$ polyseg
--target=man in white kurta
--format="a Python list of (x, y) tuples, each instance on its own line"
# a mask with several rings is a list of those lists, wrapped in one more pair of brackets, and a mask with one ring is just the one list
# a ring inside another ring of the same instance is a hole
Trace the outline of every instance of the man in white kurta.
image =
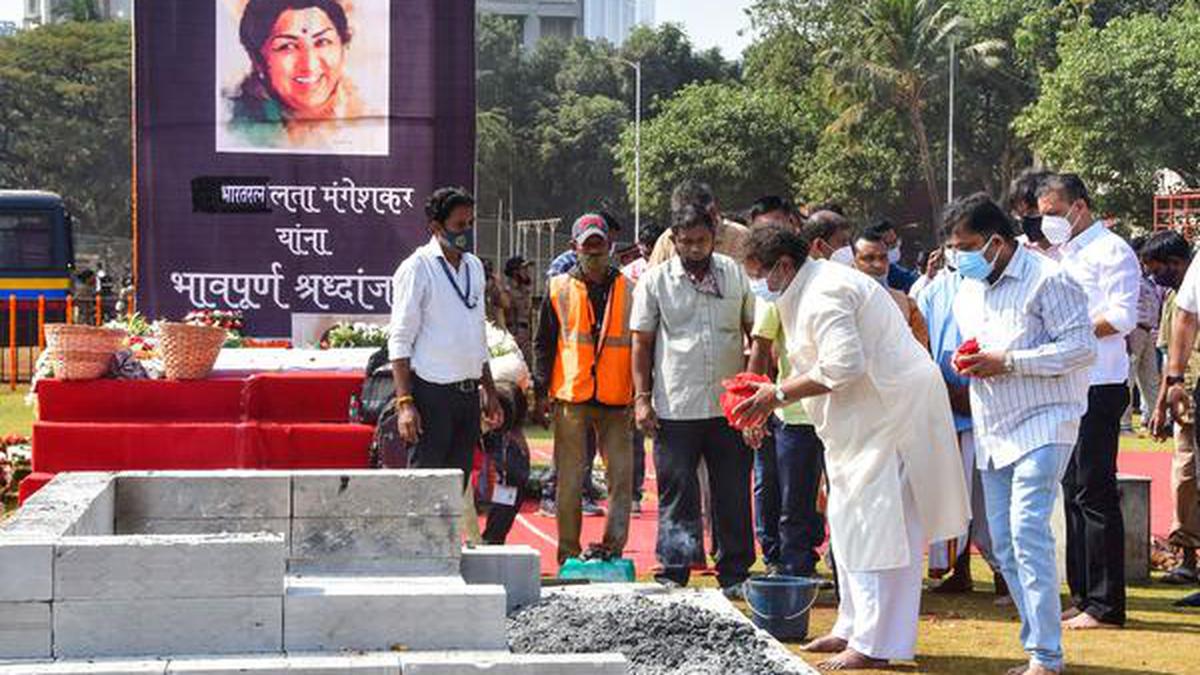
[(946, 387), (937, 367), (916, 339), (885, 289), (871, 278), (845, 266), (807, 258), (803, 239), (782, 226), (764, 225), (753, 229), (747, 247), (746, 269), (760, 298), (775, 302), (785, 329), (787, 353), (794, 376), (780, 385), (765, 384), (734, 413), (753, 425), (779, 406), (801, 400), (825, 446), (829, 493), (827, 511), (841, 594), (838, 620), (830, 635), (810, 643), (809, 650), (839, 653), (821, 666), (826, 669), (876, 668), (888, 661), (912, 659), (915, 649), (925, 540), (953, 539), (967, 532), (970, 510)]

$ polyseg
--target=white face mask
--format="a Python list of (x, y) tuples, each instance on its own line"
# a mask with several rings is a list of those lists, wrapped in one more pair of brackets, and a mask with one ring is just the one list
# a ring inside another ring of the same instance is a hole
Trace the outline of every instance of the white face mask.
[(830, 260), (851, 267), (854, 265), (854, 254), (852, 248), (848, 245), (834, 251), (830, 257)]
[(895, 265), (899, 263), (901, 258), (901, 244), (898, 242), (896, 246), (888, 250), (888, 260), (890, 265)]
[(1046, 215), (1042, 217), (1041, 226), (1042, 232), (1048, 242), (1055, 247), (1063, 244), (1070, 240), (1073, 229), (1073, 225), (1069, 218), (1072, 211), (1068, 211), (1067, 216), (1058, 216)]

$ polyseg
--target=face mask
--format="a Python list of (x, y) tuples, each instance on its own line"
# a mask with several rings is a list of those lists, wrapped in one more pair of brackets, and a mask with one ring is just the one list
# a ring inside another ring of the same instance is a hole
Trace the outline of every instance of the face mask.
[(1029, 240), (1033, 242), (1038, 242), (1045, 238), (1042, 225), (1043, 219), (1041, 215), (1027, 215), (1022, 217), (1022, 227), (1023, 231)]
[(774, 291), (770, 290), (769, 278), (774, 272), (778, 264), (777, 262), (768, 273), (759, 279), (749, 279), (749, 284), (751, 292), (757, 297), (765, 302), (772, 303), (776, 302), (782, 295), (782, 290)]
[(958, 268), (958, 254), (957, 250), (949, 247), (943, 248), (943, 263), (947, 270), (954, 273)]
[(848, 245), (834, 251), (830, 257), (831, 261), (848, 266), (853, 266), (854, 262), (854, 256), (852, 248)]
[(1177, 289), (1180, 284), (1174, 273), (1169, 271), (1167, 271), (1160, 274), (1152, 274), (1148, 276), (1151, 282), (1160, 287), (1171, 289)]
[(693, 276), (699, 276), (705, 273), (709, 268), (712, 258), (711, 254), (702, 260), (696, 261), (681, 257), (680, 259), (683, 267), (687, 272)]
[(590, 255), (582, 253), (578, 255), (578, 259), (581, 270), (588, 276), (596, 276), (606, 271), (610, 267), (611, 256), (607, 253), (594, 254)]
[(966, 279), (984, 280), (991, 276), (994, 270), (995, 259), (989, 261), (986, 257), (986, 253), (991, 247), (994, 238), (978, 251), (959, 251), (957, 255), (958, 273)]
[(901, 244), (899, 241), (894, 248), (888, 250), (888, 260), (890, 265), (895, 265), (899, 263), (901, 258)]
[(438, 237), (441, 242), (462, 252), (469, 252), (473, 250), (474, 246), (474, 232), (473, 228), (469, 228), (461, 233), (451, 235), (448, 231), (443, 230), (443, 232), (438, 234)]
[(1057, 246), (1065, 243), (1070, 240), (1073, 228), (1073, 225), (1070, 219), (1073, 208), (1064, 216), (1057, 216), (1043, 215), (1041, 221), (1041, 229), (1047, 241), (1052, 245)]

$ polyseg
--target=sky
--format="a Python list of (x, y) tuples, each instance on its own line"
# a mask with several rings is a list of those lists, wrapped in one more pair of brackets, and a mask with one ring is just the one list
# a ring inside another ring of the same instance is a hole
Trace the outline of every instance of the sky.
[[(743, 49), (750, 44), (749, 21), (744, 12), (753, 0), (657, 0), (655, 20), (659, 23), (671, 22), (682, 24), (696, 48), (705, 49), (715, 46), (720, 48), (725, 58), (733, 60), (740, 59)], [(739, 36), (739, 30), (745, 34)]]
[[(752, 0), (656, 0), (656, 19), (659, 23), (672, 22), (682, 24), (696, 47), (703, 49), (715, 46), (720, 48), (724, 56), (729, 59), (738, 59), (750, 40), (748, 32), (749, 22), (743, 10), (750, 5)], [(9, 20), (20, 23), (23, 17), (23, 0), (0, 0), (0, 21)], [(747, 34), (739, 36), (739, 29)]]

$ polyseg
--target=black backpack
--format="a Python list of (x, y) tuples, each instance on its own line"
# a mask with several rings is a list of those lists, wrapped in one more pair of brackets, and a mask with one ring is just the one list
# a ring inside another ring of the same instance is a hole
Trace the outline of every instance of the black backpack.
[(398, 418), (394, 403), (395, 397), (395, 386), (386, 345), (373, 354), (368, 361), (360, 398), (361, 423), (376, 425), (369, 449), (369, 465), (373, 468), (405, 468), (408, 463), (408, 447), (399, 437)]

